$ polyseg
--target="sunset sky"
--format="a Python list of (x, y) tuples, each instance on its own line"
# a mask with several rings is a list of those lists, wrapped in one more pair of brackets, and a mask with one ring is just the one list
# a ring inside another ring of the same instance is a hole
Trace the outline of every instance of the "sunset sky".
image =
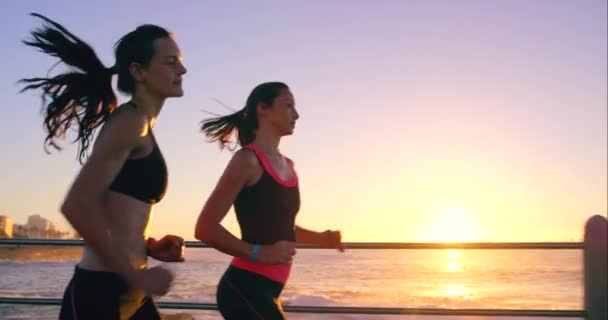
[[(292, 88), (300, 115), (294, 135), (283, 140), (280, 150), (295, 160), (303, 203), (297, 223), (313, 230), (341, 229), (345, 241), (580, 241), (585, 219), (594, 214), (607, 215), (607, 2), (603, 0), (388, 1), (147, 1), (72, 1), (0, 1), (0, 37), (3, 42), (0, 92), (4, 108), (0, 120), (0, 213), (23, 225), (29, 215), (39, 214), (53, 221), (62, 230), (69, 226), (57, 209), (79, 168), (76, 145), (65, 144), (63, 152), (44, 153), (40, 98), (33, 92), (19, 94), (17, 79), (44, 75), (56, 61), (20, 43), (41, 22), (27, 14), (35, 11), (59, 22), (93, 46), (107, 67), (114, 64), (112, 46), (119, 37), (145, 22), (161, 25), (173, 32), (182, 51), (188, 72), (184, 78), (185, 97), (167, 100), (156, 127), (156, 136), (169, 168), (169, 188), (164, 200), (155, 208), (152, 235), (175, 233), (192, 240), (196, 217), (232, 154), (206, 142), (198, 123), (207, 116), (203, 111), (227, 113), (215, 98), (234, 109), (241, 109), (254, 85), (269, 81), (284, 81)], [(223, 224), (239, 234), (232, 211)]]

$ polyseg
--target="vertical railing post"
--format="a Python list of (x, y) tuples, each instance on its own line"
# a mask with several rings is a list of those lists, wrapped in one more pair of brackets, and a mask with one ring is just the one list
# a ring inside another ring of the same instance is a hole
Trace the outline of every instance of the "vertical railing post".
[(584, 245), (584, 307), (589, 320), (608, 320), (608, 223), (606, 218), (598, 215), (590, 217), (585, 226)]

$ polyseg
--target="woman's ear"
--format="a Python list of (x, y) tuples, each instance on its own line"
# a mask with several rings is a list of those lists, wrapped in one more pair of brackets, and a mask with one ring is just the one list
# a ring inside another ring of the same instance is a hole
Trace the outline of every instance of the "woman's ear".
[(256, 112), (258, 116), (265, 116), (270, 110), (271, 109), (269, 105), (263, 102), (259, 102), (256, 106)]
[(142, 65), (138, 63), (134, 62), (129, 66), (129, 71), (135, 82), (145, 82), (145, 71)]

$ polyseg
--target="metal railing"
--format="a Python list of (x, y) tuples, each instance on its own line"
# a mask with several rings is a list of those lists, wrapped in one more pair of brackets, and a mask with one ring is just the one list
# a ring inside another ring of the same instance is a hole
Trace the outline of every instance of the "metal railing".
[[(551, 249), (584, 249), (584, 244), (581, 242), (478, 242), (456, 243), (406, 243), (384, 242), (349, 242), (344, 244), (345, 249), (517, 249), (519, 250), (524, 249), (529, 250), (540, 249), (544, 250)], [(31, 246), (35, 245), (54, 246), (81, 246), (85, 243), (81, 240), (34, 239), (0, 239), (0, 245), (26, 245)], [(187, 248), (211, 248), (208, 245), (199, 241), (186, 241), (185, 244)], [(304, 245), (298, 245), (298, 248), (305, 249), (322, 249), (314, 246)]]
[[(599, 216), (594, 216), (587, 222), (584, 242), (488, 242), (466, 243), (367, 243), (357, 242), (345, 243), (345, 249), (477, 249), (560, 250), (584, 250), (585, 296), (585, 310), (548, 310), (526, 309), (466, 309), (359, 307), (303, 306), (284, 306), (284, 310), (289, 313), (355, 314), (376, 315), (431, 315), (454, 316), (501, 316), (524, 317), (578, 317), (592, 320), (599, 319), (605, 320), (607, 299), (606, 284), (606, 271), (607, 248), (606, 218)], [(50, 240), (28, 239), (0, 239), (0, 245), (11, 245), (80, 246), (84, 244), (82, 240)], [(159, 308), (174, 309), (201, 310), (218, 310), (216, 304), (208, 303), (180, 302), (171, 302), (159, 301)], [(0, 304), (39, 305), (57, 305), (61, 304), (61, 299), (37, 298), (22, 298), (0, 297)], [(186, 241), (186, 247), (193, 248), (210, 248), (206, 244), (196, 241)], [(311, 249), (316, 247), (300, 245), (299, 248)]]
[[(585, 317), (586, 313), (582, 310), (555, 310), (515, 309), (449, 309), (427, 308), (404, 308), (370, 307), (349, 307), (283, 306), (284, 311), (290, 313), (345, 314), (384, 315), (421, 315), (464, 316), (502, 316), (525, 317), (553, 317), (557, 318), (564, 317)], [(216, 311), (218, 305), (211, 303), (173, 302), (159, 301), (161, 302), (156, 302), (159, 307), (165, 309), (201, 310)], [(0, 304), (35, 305), (57, 305), (61, 304), (61, 299), (45, 298), (0, 298)]]

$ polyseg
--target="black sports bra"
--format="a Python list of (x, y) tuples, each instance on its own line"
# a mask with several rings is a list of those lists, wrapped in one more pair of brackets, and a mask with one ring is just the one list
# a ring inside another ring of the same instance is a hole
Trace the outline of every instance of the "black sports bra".
[(116, 176), (109, 189), (113, 191), (127, 195), (147, 203), (152, 204), (159, 202), (163, 197), (166, 191), (168, 180), (168, 173), (166, 165), (157, 143), (151, 130), (149, 132), (154, 144), (153, 149), (149, 154), (142, 158), (130, 159), (126, 160), (117, 176)]

